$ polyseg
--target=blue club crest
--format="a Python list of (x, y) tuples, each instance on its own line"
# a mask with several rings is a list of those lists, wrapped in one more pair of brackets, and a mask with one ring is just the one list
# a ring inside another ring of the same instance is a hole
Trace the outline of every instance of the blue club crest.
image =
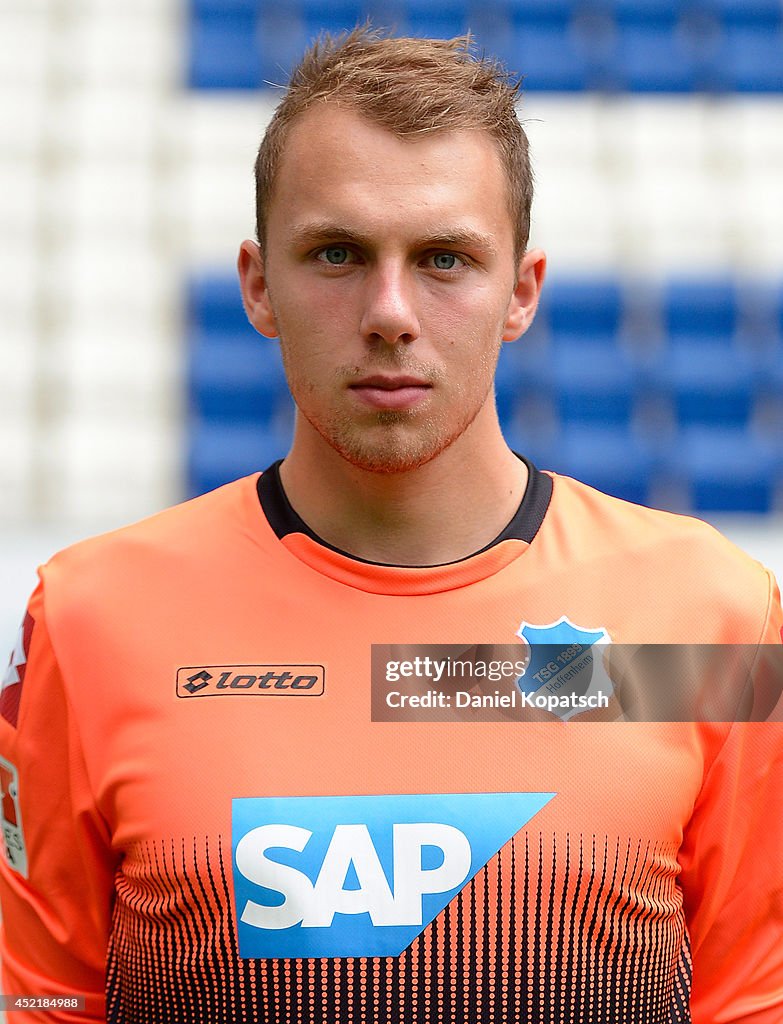
[[(522, 695), (549, 697), (553, 698), (548, 709), (565, 721), (589, 705), (581, 702), (600, 692), (611, 695), (613, 688), (604, 668), (601, 648), (612, 642), (605, 628), (588, 629), (576, 625), (563, 615), (558, 621), (545, 625), (534, 625), (523, 621), (516, 633), (527, 648), (528, 662), (525, 672), (516, 682)], [(555, 708), (555, 696), (562, 705)]]

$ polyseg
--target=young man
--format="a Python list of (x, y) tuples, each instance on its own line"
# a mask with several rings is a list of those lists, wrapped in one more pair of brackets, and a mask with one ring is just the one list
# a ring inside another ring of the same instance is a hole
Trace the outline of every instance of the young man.
[(771, 575), (699, 522), (628, 505), (568, 479), (545, 474), (507, 449), (492, 400), (499, 345), (523, 335), (534, 315), (545, 269), (543, 253), (526, 250), (531, 189), (525, 137), (514, 113), (515, 92), (493, 65), (473, 59), (464, 43), (384, 39), (362, 31), (307, 54), (262, 143), (258, 163), (258, 242), (244, 242), (238, 264), (248, 317), (262, 334), (278, 337), (298, 413), (293, 446), (282, 463), (137, 525), (68, 549), (43, 568), (0, 700), (0, 745), (6, 861), (2, 867), (4, 990), (87, 999), (84, 1011), (29, 1010), (16, 1019), (85, 1021), (578, 1022), (778, 1024), (783, 1014), (781, 722), (571, 722), (552, 714), (480, 722), (450, 711), (416, 723), (371, 713), (371, 659), (403, 677), (396, 700), (422, 694), (411, 677), (450, 660), (384, 659), (389, 652), (447, 650), (513, 649), (523, 667), (511, 690), (530, 695), (545, 678), (560, 685), (585, 651), (648, 643), (748, 645), (754, 679), (766, 645), (780, 644), (783, 615)]

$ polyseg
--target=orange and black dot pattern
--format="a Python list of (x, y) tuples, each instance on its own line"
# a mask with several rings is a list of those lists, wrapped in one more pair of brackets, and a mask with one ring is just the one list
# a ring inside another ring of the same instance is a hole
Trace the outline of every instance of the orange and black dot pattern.
[(689, 1021), (690, 952), (677, 885), (674, 851), (666, 845), (593, 836), (559, 836), (523, 831), (507, 844), (454, 898), (399, 957), (268, 960), (239, 958), (227, 858), (221, 842), (146, 842), (134, 851), (119, 876), (109, 960), (107, 1018), (111, 1024), (259, 1021), (269, 1024), (566, 1024), (682, 1024)]

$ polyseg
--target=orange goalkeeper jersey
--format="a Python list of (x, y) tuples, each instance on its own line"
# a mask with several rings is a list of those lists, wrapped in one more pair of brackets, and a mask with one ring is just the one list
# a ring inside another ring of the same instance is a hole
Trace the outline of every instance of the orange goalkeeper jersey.
[(575, 650), (585, 635), (606, 644), (780, 644), (783, 615), (771, 575), (701, 522), (626, 504), (569, 479), (534, 470), (518, 514), (493, 545), (452, 565), (419, 568), (375, 565), (337, 551), (314, 536), (289, 506), (274, 466), (135, 525), (71, 547), (44, 565), (0, 694), (0, 769), (5, 857), (1, 861), (3, 991), (10, 993), (86, 996), (84, 1012), (22, 1011), (12, 1019), (175, 1023), (236, 1021), (419, 1024), (683, 1024), (779, 1024), (783, 1019), (783, 730), (779, 707), (762, 723), (608, 721), (543, 714), (533, 720), (472, 721), (468, 714), (418, 721), (373, 715), (370, 682), (372, 652), (421, 645), (514, 645), (528, 656), (542, 640)]

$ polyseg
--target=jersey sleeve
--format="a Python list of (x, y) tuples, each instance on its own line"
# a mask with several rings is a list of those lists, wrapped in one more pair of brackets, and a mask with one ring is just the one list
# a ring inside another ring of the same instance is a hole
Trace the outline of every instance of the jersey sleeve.
[(111, 848), (109, 829), (95, 806), (85, 764), (81, 740), (46, 625), (43, 588), (40, 584), (30, 600), (24, 625), (5, 677), (0, 698), (0, 779), (2, 783), (3, 845), (0, 867), (2, 989), (5, 993), (29, 996), (84, 996), (84, 1011), (22, 1010), (12, 1013), (15, 1024), (46, 1020), (82, 1024), (105, 1020), (105, 973), (116, 858)]
[[(708, 769), (686, 833), (680, 857), (681, 877), (693, 959), (692, 1024), (779, 1024), (783, 1019), (783, 716), (780, 702), (762, 721), (736, 722), (730, 729)], [(759, 689), (768, 701), (775, 674), (780, 695), (783, 669), (783, 618), (778, 590), (771, 580), (769, 606), (754, 671), (759, 672)]]

